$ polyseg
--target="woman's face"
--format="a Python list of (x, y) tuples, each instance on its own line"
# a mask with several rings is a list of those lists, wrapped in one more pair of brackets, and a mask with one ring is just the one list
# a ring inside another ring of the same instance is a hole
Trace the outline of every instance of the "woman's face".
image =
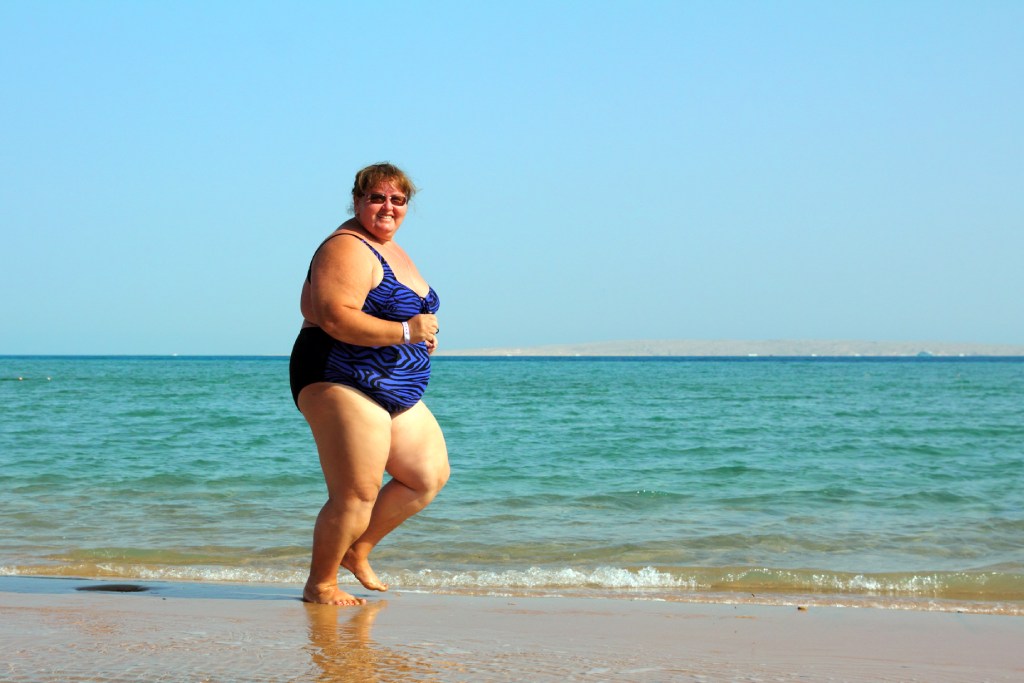
[[(374, 186), (366, 193), (354, 202), (355, 216), (359, 223), (369, 232), (380, 241), (385, 242), (393, 238), (404, 218), (408, 208), (406, 194), (391, 182), (385, 182)], [(396, 198), (401, 204), (395, 203)]]

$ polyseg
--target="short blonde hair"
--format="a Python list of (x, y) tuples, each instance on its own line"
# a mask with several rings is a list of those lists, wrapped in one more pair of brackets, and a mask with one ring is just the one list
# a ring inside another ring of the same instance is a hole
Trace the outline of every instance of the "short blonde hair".
[(385, 162), (367, 166), (356, 173), (352, 193), (353, 204), (352, 209), (353, 214), (356, 200), (365, 195), (374, 187), (382, 183), (390, 182), (396, 185), (407, 197), (410, 201), (418, 190), (408, 175), (395, 165)]

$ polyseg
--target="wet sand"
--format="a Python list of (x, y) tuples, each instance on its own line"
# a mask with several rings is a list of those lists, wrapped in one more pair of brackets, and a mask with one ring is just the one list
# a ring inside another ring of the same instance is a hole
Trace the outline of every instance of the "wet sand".
[(1024, 681), (1024, 617), (869, 609), (710, 604), (571, 598), (476, 597), (397, 592), (381, 596), (356, 593), (372, 601), (366, 607), (344, 608), (308, 605), (298, 600), (299, 587), (135, 582), (126, 586), (147, 589), (133, 592), (80, 589), (117, 587), (111, 582), (57, 578), (0, 577), (0, 681), (506, 681)]

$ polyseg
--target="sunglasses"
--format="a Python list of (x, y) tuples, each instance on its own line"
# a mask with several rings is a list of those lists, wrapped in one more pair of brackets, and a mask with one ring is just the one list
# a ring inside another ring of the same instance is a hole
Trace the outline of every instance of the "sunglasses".
[(395, 206), (402, 206), (406, 204), (408, 200), (407, 196), (397, 194), (388, 196), (378, 193), (372, 193), (365, 196), (370, 204), (381, 205), (390, 199), (391, 204)]

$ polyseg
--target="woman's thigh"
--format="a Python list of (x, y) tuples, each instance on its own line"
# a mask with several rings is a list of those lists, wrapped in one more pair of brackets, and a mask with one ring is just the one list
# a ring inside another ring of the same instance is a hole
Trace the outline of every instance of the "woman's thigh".
[(415, 489), (442, 487), (449, 475), (448, 455), (445, 440), (441, 429), (433, 415), (421, 400), (416, 405), (393, 418), (391, 430), (391, 447), (386, 469), (394, 478)]
[(305, 387), (299, 395), (299, 408), (309, 424), (314, 437), (329, 493), (333, 498), (357, 488), (362, 492), (380, 487), (391, 448), (392, 422), (389, 413), (356, 388), (331, 383), (317, 383)]

